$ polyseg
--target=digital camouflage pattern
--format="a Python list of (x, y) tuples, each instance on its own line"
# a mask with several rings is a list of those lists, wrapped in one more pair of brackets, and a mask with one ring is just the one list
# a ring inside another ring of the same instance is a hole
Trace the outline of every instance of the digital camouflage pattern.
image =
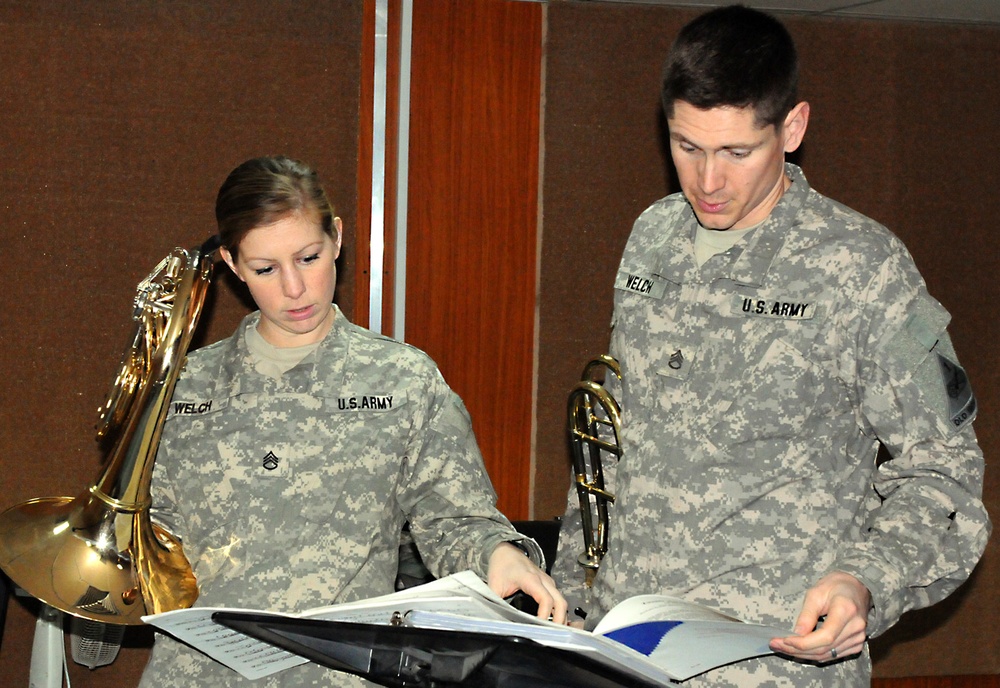
[[(255, 327), (260, 314), (250, 314), (231, 338), (190, 354), (174, 393), (153, 473), (153, 518), (181, 537), (201, 590), (196, 606), (223, 606), (292, 612), (389, 593), (394, 590), (401, 529), (406, 521), (428, 569), (437, 577), (469, 568), (485, 578), (490, 552), (502, 541), (522, 541), (541, 564), (541, 553), (534, 541), (524, 541), (495, 507), (495, 497), (463, 405), (426, 354), (352, 324), (337, 310), (332, 329), (317, 349), (279, 379), (259, 374), (244, 339), (247, 328)], [(142, 687), (274, 687), (375, 685), (310, 663), (253, 682), (169, 637), (158, 634)]]
[[(647, 592), (677, 595), (754, 622), (792, 629), (807, 589), (833, 569), (856, 575), (873, 593), (868, 635), (881, 634), (905, 612), (943, 599), (968, 577), (983, 551), (991, 528), (981, 497), (984, 463), (972, 427), (976, 402), (946, 332), (949, 314), (930, 296), (905, 246), (883, 226), (813, 191), (797, 166), (786, 166), (793, 183), (764, 224), (728, 250), (697, 267), (692, 246), (697, 220), (681, 194), (657, 201), (638, 218), (623, 255), (616, 284), (611, 353), (621, 361), (622, 386), (611, 385), (623, 408), (623, 457), (617, 466), (606, 464), (608, 486), (618, 497), (611, 509), (610, 546), (588, 601), (581, 590), (582, 572), (575, 562), (582, 549), (577, 496), (571, 489), (554, 576), (571, 603), (593, 604), (588, 623), (622, 599)], [(850, 686), (870, 684), (868, 652), (821, 668), (772, 656), (711, 671), (684, 684), (691, 686)], [(878, 442), (884, 444), (893, 459), (876, 465)]]

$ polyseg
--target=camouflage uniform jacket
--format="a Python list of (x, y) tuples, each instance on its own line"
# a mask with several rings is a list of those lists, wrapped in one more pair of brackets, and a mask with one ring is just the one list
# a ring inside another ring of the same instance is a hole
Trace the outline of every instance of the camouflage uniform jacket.
[[(945, 330), (950, 316), (929, 294), (905, 246), (883, 226), (813, 191), (797, 166), (785, 167), (793, 183), (763, 225), (728, 250), (697, 267), (692, 249), (697, 219), (681, 194), (657, 201), (638, 218), (624, 252), (616, 282), (611, 353), (621, 361), (622, 383), (615, 391), (623, 408), (623, 459), (607, 468), (607, 482), (618, 498), (611, 509), (610, 545), (591, 594), (599, 614), (625, 597), (645, 593), (675, 594), (750, 620), (792, 629), (807, 590), (831, 570), (847, 571), (864, 583), (873, 596), (868, 635), (883, 633), (905, 611), (929, 605), (948, 595), (967, 578), (983, 551), (991, 528), (981, 497), (984, 463), (972, 426), (976, 403)], [(868, 685), (870, 662), (867, 652), (821, 669), (775, 657), (746, 661), (693, 679), (691, 685)], [(575, 558), (582, 550), (576, 493), (572, 488), (554, 575), (568, 597), (580, 586)], [(876, 451), (881, 441), (893, 459), (877, 465)]]
[[(260, 314), (250, 314), (232, 337), (192, 353), (176, 386), (155, 465), (153, 483), (154, 518), (182, 538), (201, 590), (197, 605), (295, 611), (393, 592), (401, 528), (406, 520), (429, 570), (437, 576), (470, 568), (485, 577), (489, 555), (499, 542), (523, 540), (495, 507), (495, 495), (482, 461), (465, 407), (425, 353), (351, 324), (338, 309), (332, 329), (317, 349), (279, 379), (259, 374), (245, 343), (245, 330), (256, 325)], [(310, 664), (252, 682), (168, 637), (158, 635), (142, 686), (363, 686), (369, 683)], [(525, 542), (539, 564), (542, 555), (533, 541)]]

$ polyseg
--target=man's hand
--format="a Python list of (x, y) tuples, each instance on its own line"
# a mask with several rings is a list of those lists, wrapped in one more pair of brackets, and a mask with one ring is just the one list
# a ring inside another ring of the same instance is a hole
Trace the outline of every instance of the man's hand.
[(860, 653), (865, 643), (868, 612), (871, 606), (871, 595), (867, 588), (853, 576), (842, 572), (834, 572), (825, 576), (807, 593), (792, 636), (772, 639), (769, 646), (776, 652), (803, 660), (824, 663)]
[(487, 581), (490, 588), (500, 596), (506, 598), (520, 590), (533, 598), (538, 605), (537, 617), (544, 619), (550, 619), (559, 625), (566, 622), (567, 602), (557, 589), (553, 579), (532, 562), (520, 549), (509, 543), (505, 542), (498, 545), (490, 556)]

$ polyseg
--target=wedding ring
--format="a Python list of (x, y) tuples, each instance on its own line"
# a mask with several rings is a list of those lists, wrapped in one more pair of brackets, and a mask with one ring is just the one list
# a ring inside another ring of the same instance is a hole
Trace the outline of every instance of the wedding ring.
[(832, 648), (834, 649), (831, 649), (830, 654), (832, 659), (836, 659), (838, 655), (836, 648)]

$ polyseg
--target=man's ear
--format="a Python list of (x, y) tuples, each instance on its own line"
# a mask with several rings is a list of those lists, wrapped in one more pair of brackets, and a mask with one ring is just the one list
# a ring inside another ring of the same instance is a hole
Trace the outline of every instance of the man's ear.
[(804, 137), (808, 124), (810, 109), (808, 102), (802, 101), (792, 108), (792, 109), (785, 118), (782, 130), (782, 134), (784, 138), (784, 152), (789, 153), (795, 151), (800, 145)]
[(224, 247), (220, 247), (220, 253), (226, 263), (232, 271), (240, 280), (245, 282), (245, 280), (237, 269), (234, 258), (227, 248)]

